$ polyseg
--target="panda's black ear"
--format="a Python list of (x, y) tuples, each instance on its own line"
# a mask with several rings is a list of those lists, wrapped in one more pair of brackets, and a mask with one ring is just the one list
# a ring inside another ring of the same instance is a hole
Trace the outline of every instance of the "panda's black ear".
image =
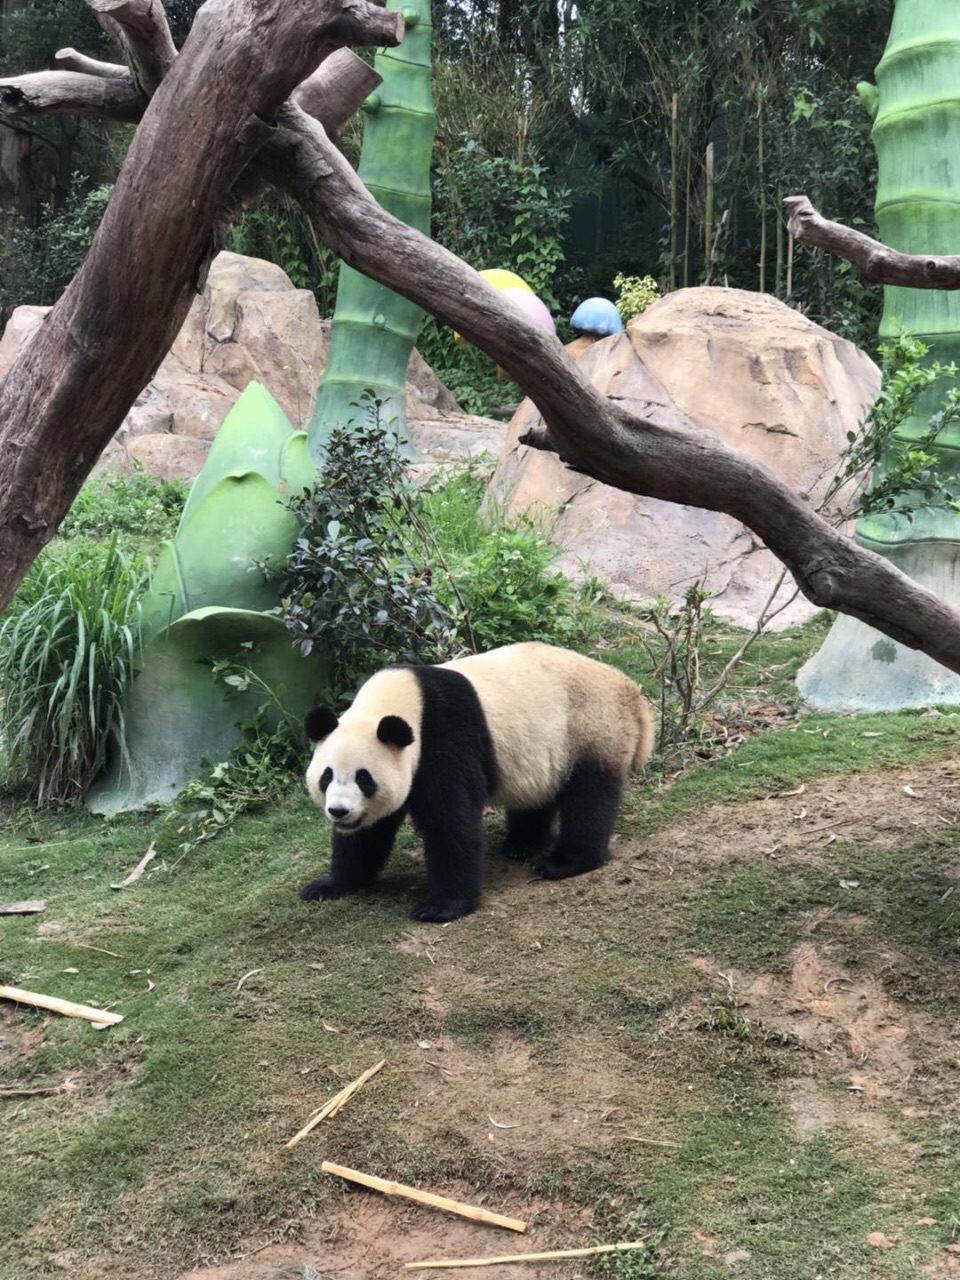
[(338, 718), (332, 710), (324, 705), (313, 709), (305, 715), (304, 728), (309, 739), (314, 742), (318, 742), (324, 739), (338, 727)]
[(387, 715), (382, 718), (377, 728), (377, 737), (382, 743), (399, 748), (406, 748), (414, 742), (414, 734), (409, 724), (401, 717), (393, 715)]

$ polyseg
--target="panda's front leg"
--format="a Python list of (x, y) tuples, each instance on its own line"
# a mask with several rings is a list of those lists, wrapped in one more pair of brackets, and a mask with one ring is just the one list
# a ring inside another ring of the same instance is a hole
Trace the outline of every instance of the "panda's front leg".
[(432, 817), (417, 823), (423, 837), (429, 896), (414, 906), (410, 914), (413, 919), (432, 922), (445, 923), (471, 913), (477, 909), (481, 895), (485, 847), (481, 807), (465, 802), (458, 804), (448, 798), (443, 818)]
[(349, 834), (334, 829), (332, 840), (332, 859), (329, 873), (304, 885), (299, 895), (306, 901), (332, 899), (354, 893), (373, 884), (389, 857), (396, 835), (405, 815), (405, 809), (401, 808), (370, 827)]

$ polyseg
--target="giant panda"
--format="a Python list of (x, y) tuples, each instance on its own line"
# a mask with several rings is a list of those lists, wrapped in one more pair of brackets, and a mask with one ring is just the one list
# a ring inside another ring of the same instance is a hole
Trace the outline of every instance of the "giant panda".
[[(408, 813), (423, 838), (428, 892), (410, 913), (415, 920), (447, 922), (476, 910), (480, 899), (484, 856), (483, 811), (488, 804), (506, 808), (507, 830), (504, 854), (513, 859), (533, 858), (538, 875), (555, 880), (597, 869), (606, 860), (627, 774), (645, 764), (652, 747), (652, 717), (640, 688), (619, 671), (582, 655), (538, 642), (515, 644), (438, 665), (387, 667), (369, 678), (342, 717), (323, 706), (309, 712), (304, 726), (315, 747), (306, 775), (307, 791), (334, 824), (330, 873), (303, 886), (301, 896), (307, 900), (336, 898), (372, 885), (387, 860), (402, 821)], [(558, 817), (559, 833), (554, 843), (553, 828)]]

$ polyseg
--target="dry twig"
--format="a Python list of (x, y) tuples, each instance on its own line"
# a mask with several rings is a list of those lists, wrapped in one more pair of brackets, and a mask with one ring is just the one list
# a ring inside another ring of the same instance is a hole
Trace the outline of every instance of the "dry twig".
[(363, 1073), (355, 1080), (346, 1086), (324, 1104), (318, 1111), (313, 1114), (301, 1130), (285, 1144), (286, 1150), (296, 1146), (320, 1121), (329, 1116), (334, 1116), (362, 1085), (381, 1069), (385, 1063), (385, 1058)]
[(486, 1258), (446, 1259), (405, 1263), (406, 1270), (437, 1268), (461, 1268), (556, 1260), (585, 1257), (608, 1253), (646, 1248), (647, 1240), (639, 1240), (577, 1249), (499, 1256)]
[(320, 1166), (323, 1171), (381, 1192), (386, 1195), (403, 1197), (428, 1206), (445, 1210), (476, 1221), (509, 1229), (518, 1232), (526, 1231), (526, 1223), (476, 1207), (430, 1193), (402, 1184), (359, 1172), (328, 1161), (323, 1161)]

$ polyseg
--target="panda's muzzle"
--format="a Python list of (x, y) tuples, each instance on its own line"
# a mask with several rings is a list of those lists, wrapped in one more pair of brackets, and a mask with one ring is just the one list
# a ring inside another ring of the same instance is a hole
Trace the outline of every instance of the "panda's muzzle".
[(342, 832), (352, 832), (359, 828), (363, 817), (350, 818), (350, 809), (339, 807), (328, 807), (326, 811), (328, 816), (335, 827)]

